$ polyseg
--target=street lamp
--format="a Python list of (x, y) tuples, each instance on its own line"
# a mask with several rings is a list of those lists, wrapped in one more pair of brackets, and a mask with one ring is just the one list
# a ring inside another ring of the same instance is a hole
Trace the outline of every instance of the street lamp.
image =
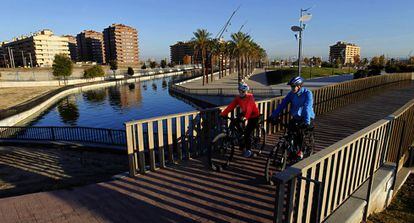
[(300, 12), (300, 17), (299, 22), (300, 22), (299, 26), (292, 26), (291, 29), (294, 33), (299, 32), (299, 36), (298, 37), (296, 33), (295, 36), (296, 37), (297, 37), (299, 41), (298, 61), (298, 76), (301, 76), (301, 65), (302, 47), (302, 33), (305, 29), (306, 24), (303, 23), (309, 21), (312, 17), (312, 15), (307, 11), (311, 9), (312, 8), (308, 8), (306, 9), (301, 9)]

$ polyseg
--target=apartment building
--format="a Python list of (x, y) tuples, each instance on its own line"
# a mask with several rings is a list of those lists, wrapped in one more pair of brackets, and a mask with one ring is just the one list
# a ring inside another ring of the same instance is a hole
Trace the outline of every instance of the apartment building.
[(78, 34), (76, 38), (78, 51), (78, 61), (91, 61), (96, 62), (100, 64), (105, 64), (106, 62), (105, 55), (105, 51), (103, 38), (103, 34), (100, 32), (95, 31), (91, 30), (84, 30), (84, 31)]
[(329, 55), (330, 59), (330, 62), (334, 62), (338, 60), (342, 61), (343, 64), (354, 63), (354, 57), (357, 55), (361, 56), (360, 55), (360, 47), (354, 44), (349, 43), (341, 41), (339, 41), (334, 45), (330, 46), (330, 51)]
[(104, 38), (105, 54), (106, 60), (108, 63), (112, 60), (116, 60), (119, 66), (138, 66), (139, 62), (138, 34), (138, 31), (134, 28), (121, 24), (112, 24), (112, 25), (104, 29), (103, 34)]

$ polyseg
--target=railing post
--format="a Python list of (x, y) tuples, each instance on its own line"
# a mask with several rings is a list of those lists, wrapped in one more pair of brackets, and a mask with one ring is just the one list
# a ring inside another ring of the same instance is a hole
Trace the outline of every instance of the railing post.
[[(300, 170), (296, 169), (291, 169), (289, 168), (272, 176), (272, 181), (275, 183), (276, 187), (275, 201), (274, 210), (274, 215), (273, 222), (275, 223), (279, 223), (286, 222), (286, 219), (283, 218), (284, 214), (283, 213), (285, 197), (286, 183), (290, 181), (296, 182), (296, 178), (301, 174)], [(290, 192), (291, 193), (293, 193), (296, 189), (296, 183), (291, 187)], [(287, 202), (291, 202), (291, 206), (293, 203), (293, 199), (296, 199), (293, 197), (291, 197), (292, 200), (288, 200)], [(291, 213), (287, 213), (288, 217)]]
[(55, 134), (54, 127), (51, 127), (51, 129), (52, 141), (55, 141)]
[(391, 137), (394, 124), (395, 116), (393, 115), (388, 115), (390, 116), (386, 117), (386, 120), (389, 120), (390, 122), (389, 126), (387, 130), (386, 137), (384, 141), (384, 143), (382, 152), (381, 156), (383, 164), (387, 158), (388, 154)]
[(372, 188), (374, 178), (375, 166), (375, 162), (377, 155), (379, 140), (371, 138), (365, 138), (365, 140), (370, 140), (375, 141), (373, 154), (372, 154), (370, 170), (369, 171), (368, 187), (367, 191), (366, 200), (367, 203), (365, 207), (363, 218), (363, 222), (366, 222), (369, 212), (370, 203)]
[(111, 144), (114, 144), (114, 141), (112, 135), (112, 130), (109, 129), (107, 130), (110, 141)]
[(403, 141), (404, 136), (405, 132), (406, 121), (405, 120), (401, 120), (403, 123), (402, 127), (400, 140), (399, 142), (397, 156), (396, 163), (396, 167), (394, 177), (393, 179), (392, 190), (395, 190), (395, 186), (398, 173), (400, 161), (402, 155), (401, 153)]

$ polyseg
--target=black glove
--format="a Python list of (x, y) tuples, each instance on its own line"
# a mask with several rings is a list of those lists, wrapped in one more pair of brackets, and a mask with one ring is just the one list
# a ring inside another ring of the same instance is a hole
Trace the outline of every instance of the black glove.
[(279, 121), (276, 117), (270, 116), (267, 118), (269, 120), (271, 124), (275, 125), (279, 123)]
[(310, 129), (310, 125), (306, 123), (302, 123), (298, 126), (302, 129), (306, 129), (304, 130)]

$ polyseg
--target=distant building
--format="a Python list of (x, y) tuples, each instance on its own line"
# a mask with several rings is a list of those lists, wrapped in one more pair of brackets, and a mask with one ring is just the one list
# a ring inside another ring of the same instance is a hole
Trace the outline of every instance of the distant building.
[(68, 39), (68, 44), (71, 60), (75, 62), (76, 61), (78, 61), (78, 55), (77, 42), (76, 37), (75, 37), (71, 35), (64, 35), (63, 37), (69, 38)]
[[(184, 64), (184, 59), (187, 56), (193, 57), (194, 53), (194, 49), (192, 45), (190, 43), (186, 42), (178, 42), (175, 44), (170, 46), (170, 59), (171, 63), (180, 64)], [(188, 62), (188, 58), (186, 60), (185, 62)]]
[(3, 52), (5, 52), (5, 57), (9, 59), (10, 67), (27, 67), (31, 66), (48, 67), (52, 66), (55, 55), (59, 54), (70, 55), (68, 45), (68, 38), (54, 35), (52, 31), (45, 29), (29, 36), (24, 36), (16, 38), (11, 41), (7, 43), (3, 44)]
[(100, 64), (105, 64), (106, 60), (105, 55), (105, 51), (103, 38), (103, 34), (100, 32), (95, 31), (91, 30), (85, 30), (77, 35), (76, 39), (78, 48), (78, 61), (85, 61), (83, 62), (89, 61), (96, 62)]
[(334, 45), (330, 46), (330, 63), (334, 62), (339, 59), (341, 60), (343, 64), (352, 63), (350, 64), (354, 63), (354, 57), (357, 55), (361, 56), (360, 55), (360, 47), (354, 44), (353, 44), (340, 41)]
[(8, 67), (7, 55), (5, 51), (4, 52), (3, 44), (4, 43), (0, 42), (0, 67)]
[[(195, 52), (194, 47), (190, 42), (184, 42), (180, 41), (175, 44), (170, 46), (170, 59), (171, 63), (180, 64), (187, 64), (189, 60), (187, 56), (191, 57), (190, 59), (190, 63), (201, 63), (202, 61), (202, 56), (201, 52)], [(209, 51), (206, 52), (206, 57), (208, 57)]]
[(135, 67), (139, 65), (139, 59), (138, 36), (138, 31), (134, 28), (121, 24), (112, 24), (112, 25), (104, 29), (103, 34), (104, 38), (105, 54), (106, 60), (109, 64), (109, 61), (113, 60), (117, 61), (119, 66), (135, 66)]

